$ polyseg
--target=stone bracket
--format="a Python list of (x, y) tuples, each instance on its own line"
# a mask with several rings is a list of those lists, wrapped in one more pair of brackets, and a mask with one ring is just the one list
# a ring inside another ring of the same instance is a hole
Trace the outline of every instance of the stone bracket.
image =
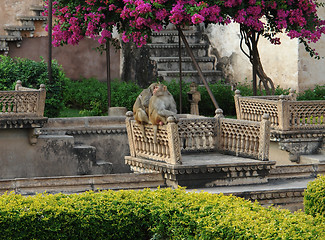
[(304, 138), (300, 139), (296, 138), (297, 139), (292, 139), (280, 140), (279, 143), (280, 149), (289, 152), (289, 158), (292, 162), (296, 162), (299, 163), (300, 161), (300, 155), (305, 155), (317, 153), (322, 146), (323, 142), (323, 138)]
[(30, 144), (34, 146), (35, 145), (36, 145), (38, 138), (41, 133), (40, 129), (38, 128), (31, 128), (30, 130), (29, 128), (28, 135)]

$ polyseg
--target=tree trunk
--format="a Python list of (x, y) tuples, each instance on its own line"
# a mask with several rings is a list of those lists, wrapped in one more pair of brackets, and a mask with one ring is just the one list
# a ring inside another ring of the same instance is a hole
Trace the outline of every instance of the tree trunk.
[[(259, 78), (259, 90), (261, 91), (263, 86), (268, 95), (273, 94), (274, 94), (275, 90), (274, 84), (271, 78), (267, 76), (263, 68), (263, 66), (261, 62), (259, 52), (257, 47), (260, 34), (258, 32), (245, 28), (241, 24), (240, 32), (241, 36), (240, 47), (242, 51), (249, 59), (251, 63), (256, 69), (256, 73)], [(243, 41), (245, 41), (245, 45), (248, 47), (249, 53), (248, 53), (243, 49), (242, 45)], [(253, 88), (254, 90), (254, 85)]]

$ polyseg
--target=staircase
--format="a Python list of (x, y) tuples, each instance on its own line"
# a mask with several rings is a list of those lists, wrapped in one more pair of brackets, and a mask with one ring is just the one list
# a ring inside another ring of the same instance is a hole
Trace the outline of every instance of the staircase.
[(17, 19), (20, 24), (18, 25), (4, 25), (4, 29), (7, 33), (7, 35), (0, 35), (0, 54), (8, 55), (9, 51), (9, 43), (14, 42), (18, 48), (19, 46), (20, 48), (23, 38), (45, 36), (48, 34), (44, 31), (46, 20), (47, 22), (47, 17), (42, 16), (42, 12), (44, 11), (44, 6), (30, 6), (31, 15), (25, 16), (17, 16)]
[[(172, 27), (168, 27), (167, 29), (152, 34), (152, 43), (148, 44), (150, 56), (150, 60), (154, 62), (157, 68), (158, 76), (161, 80), (170, 81), (173, 79), (179, 79), (179, 52), (178, 31)], [(214, 83), (222, 79), (222, 72), (216, 69), (216, 61), (215, 57), (210, 56), (209, 53), (210, 44), (207, 36), (203, 33), (203, 29), (199, 27), (193, 27), (183, 30), (183, 32), (195, 57), (197, 62), (200, 67), (207, 82)], [(197, 71), (194, 66), (191, 59), (187, 53), (183, 42), (181, 46), (182, 66), (182, 79), (186, 82), (194, 82), (198, 84), (203, 84), (202, 80), (200, 79)]]

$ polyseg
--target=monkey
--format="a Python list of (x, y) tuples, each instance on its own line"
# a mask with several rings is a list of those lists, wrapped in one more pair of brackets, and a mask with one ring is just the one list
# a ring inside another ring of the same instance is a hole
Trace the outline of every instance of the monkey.
[(140, 125), (141, 131), (143, 134), (145, 141), (147, 140), (144, 128), (144, 124), (148, 124), (149, 123), (148, 112), (149, 101), (153, 94), (153, 92), (158, 83), (152, 83), (148, 88), (143, 90), (139, 95), (136, 100), (133, 106), (133, 111), (134, 117), (137, 123)]
[(154, 143), (157, 143), (157, 133), (158, 125), (163, 125), (167, 123), (167, 118), (176, 114), (177, 114), (176, 102), (170, 92), (168, 91), (166, 86), (162, 84), (157, 84), (159, 85), (156, 85), (153, 91), (153, 95), (150, 99), (149, 104), (149, 120), (153, 126), (154, 132)]

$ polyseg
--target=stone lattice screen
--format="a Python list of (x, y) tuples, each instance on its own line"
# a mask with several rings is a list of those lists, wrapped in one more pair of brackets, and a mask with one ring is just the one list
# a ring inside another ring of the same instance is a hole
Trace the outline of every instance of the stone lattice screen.
[(126, 124), (127, 128), (131, 157), (140, 157), (173, 164), (181, 164), (181, 153), (192, 152), (219, 151), (228, 154), (248, 157), (261, 160), (268, 160), (269, 138), (270, 131), (269, 122), (266, 118), (262, 122), (243, 121), (223, 118), (222, 111), (213, 118), (197, 117), (191, 116), (188, 118), (179, 118), (177, 124), (174, 118), (168, 118), (168, 125), (158, 126), (157, 139), (157, 143), (154, 142), (153, 129), (152, 125), (144, 125), (146, 137), (144, 136), (140, 125), (133, 120), (131, 111), (127, 115)]
[(21, 81), (18, 81), (15, 88), (15, 91), (0, 91), (0, 118), (7, 117), (13, 117), (17, 116), (21, 117), (26, 116), (34, 116), (41, 117), (44, 115), (44, 111), (46, 94), (45, 86), (42, 84), (39, 90), (27, 88), (21, 86)]
[(263, 114), (269, 114), (270, 117), (271, 127), (276, 130), (285, 131), (293, 130), (316, 129), (324, 128), (325, 124), (324, 122), (325, 108), (325, 101), (321, 100), (315, 101), (296, 101), (294, 97), (290, 96), (269, 96), (268, 98), (264, 97), (244, 97), (240, 96), (240, 92), (236, 91), (235, 99), (237, 119), (256, 121), (261, 121)]
[(144, 136), (140, 125), (136, 121), (132, 119), (132, 111), (130, 114), (128, 111), (127, 115), (126, 124), (131, 156), (136, 157), (141, 157), (151, 159), (168, 163), (173, 164), (181, 163), (181, 158), (180, 143), (177, 124), (176, 125), (175, 119), (168, 119), (168, 125), (158, 126), (157, 137), (157, 143), (154, 142), (154, 133), (152, 125), (144, 125), (145, 135)]
[(261, 122), (255, 122), (244, 120), (227, 119), (222, 117), (218, 119), (217, 138), (216, 142), (218, 151), (225, 153), (234, 154), (234, 153), (238, 156), (248, 157), (261, 160), (268, 160), (270, 140), (270, 123), (268, 115), (264, 115)]

